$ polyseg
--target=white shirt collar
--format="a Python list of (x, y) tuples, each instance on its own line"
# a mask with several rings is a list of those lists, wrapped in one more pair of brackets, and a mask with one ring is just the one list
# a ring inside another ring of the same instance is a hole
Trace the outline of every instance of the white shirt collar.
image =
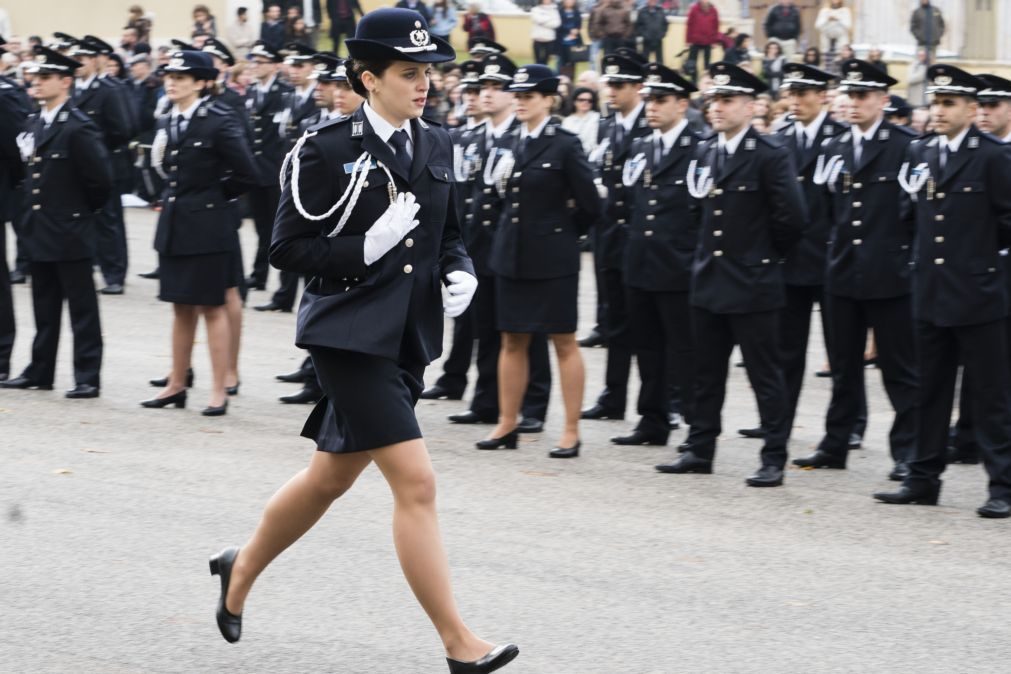
[(940, 142), (942, 146), (946, 146), (949, 153), (957, 152), (963, 141), (970, 129), (970, 125), (967, 125), (955, 138), (950, 140), (945, 136), (940, 136)]
[(312, 81), (306, 85), (302, 88), (296, 88), (296, 94), (299, 98), (303, 102), (310, 96), (311, 96), (316, 86), (316, 82)]
[(739, 133), (734, 137), (728, 139), (723, 132), (719, 133), (718, 143), (720, 147), (725, 147), (728, 156), (733, 156), (750, 127), (749, 125), (745, 125)]
[(681, 121), (681, 122), (665, 133), (660, 132), (659, 129), (654, 129), (653, 136), (653, 142), (662, 141), (665, 153), (670, 150), (676, 140), (688, 125), (687, 117)]
[(275, 73), (266, 84), (264, 84), (258, 80), (256, 85), (259, 91), (263, 93), (269, 92), (271, 88), (277, 80), (277, 74)]
[(487, 123), (486, 132), (489, 137), (500, 138), (510, 127), (513, 123), (515, 118), (515, 114), (510, 114), (507, 119), (503, 121), (500, 125), (495, 126), (490, 118), (488, 118)]
[(43, 108), (40, 112), (40, 116), (45, 125), (47, 126), (51, 124), (60, 110), (65, 106), (65, 102), (54, 108), (48, 111)]
[(188, 122), (190, 121), (195, 111), (204, 100), (204, 98), (198, 98), (185, 110), (180, 110), (177, 104), (172, 106), (171, 113), (172, 116), (180, 115)]
[(77, 81), (77, 88), (82, 90), (89, 88), (96, 78), (96, 75), (92, 75), (92, 76), (85, 80), (78, 78)]
[(473, 117), (467, 117), (465, 127), (468, 130), (472, 130), (481, 125), (485, 123), (485, 119), (477, 120)]
[(394, 132), (400, 130), (404, 130), (407, 134), (409, 140), (413, 141), (413, 137), (410, 123), (406, 122), (399, 129), (391, 124), (380, 115), (372, 109), (367, 101), (362, 105), (362, 109), (374, 132), (383, 142), (388, 143)]
[(1011, 143), (1011, 132), (1009, 132), (1008, 135), (1003, 138), (1003, 142), (1007, 143)]
[(819, 130), (827, 117), (827, 111), (823, 110), (816, 119), (807, 125), (805, 125), (799, 121), (795, 121), (795, 130), (796, 134), (804, 134), (809, 144), (813, 143)]
[(634, 121), (643, 109), (645, 104), (645, 101), (640, 101), (638, 105), (627, 115), (622, 115), (622, 113), (616, 111), (615, 116), (617, 123), (621, 124), (626, 132), (631, 130)]
[(858, 142), (864, 142), (872, 140), (880, 127), (884, 121), (883, 116), (865, 133), (860, 131), (859, 127), (854, 125), (852, 128), (854, 140)]
[(538, 138), (550, 119), (550, 114), (533, 130), (528, 132), (526, 124), (521, 125), (521, 139), (532, 138)]

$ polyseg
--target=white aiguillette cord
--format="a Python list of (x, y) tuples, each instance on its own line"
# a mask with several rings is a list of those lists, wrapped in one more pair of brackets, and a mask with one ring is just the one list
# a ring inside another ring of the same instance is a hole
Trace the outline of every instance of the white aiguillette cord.
[[(913, 176), (908, 178), (909, 166), (909, 162), (905, 162), (900, 169), (897, 178), (901, 187), (915, 200), (917, 194), (930, 177), (930, 171), (927, 163), (920, 163), (913, 171)], [(928, 200), (930, 197), (928, 190)]]
[(698, 161), (694, 159), (690, 162), (686, 176), (686, 182), (688, 190), (691, 196), (697, 199), (702, 199), (707, 197), (713, 186), (714, 182), (711, 176), (711, 168), (706, 166), (699, 170), (697, 169)]
[(827, 185), (832, 194), (836, 192), (835, 185), (841, 172), (844, 167), (844, 161), (842, 155), (835, 155), (826, 162), (825, 155), (819, 155), (814, 173), (812, 177), (814, 183), (818, 185)]
[[(300, 151), (306, 141), (319, 132), (306, 132), (297, 142), (293, 149), (288, 153), (283, 161), (279, 177), (282, 191), (287, 177), (287, 167), (291, 165), (291, 188), (294, 204), (301, 216), (310, 221), (321, 221), (329, 218), (350, 198), (349, 202), (337, 224), (327, 237), (336, 237), (344, 227), (354, 208), (367, 178), (372, 156), (367, 152), (363, 152), (354, 163), (351, 171), (349, 184), (340, 198), (327, 212), (321, 215), (312, 215), (307, 212), (302, 203), (299, 184), (300, 176)], [(391, 204), (395, 201), (397, 194), (393, 177), (386, 165), (379, 161), (378, 166), (382, 168), (389, 180), (389, 198)]]

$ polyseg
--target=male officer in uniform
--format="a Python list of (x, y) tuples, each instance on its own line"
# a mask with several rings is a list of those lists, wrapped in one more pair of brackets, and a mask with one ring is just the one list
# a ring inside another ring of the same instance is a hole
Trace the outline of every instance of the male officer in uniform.
[(265, 290), (268, 273), (268, 252), (274, 220), (280, 196), (278, 180), (281, 164), (290, 147), (283, 128), (286, 102), (292, 90), (290, 86), (279, 80), (278, 71), (282, 56), (275, 48), (261, 41), (257, 41), (248, 55), (253, 62), (255, 82), (248, 88), (246, 104), (253, 131), (253, 153), (260, 173), (259, 184), (248, 196), (258, 238), (258, 243), (252, 273), (246, 281), (250, 287), (259, 290)]
[(897, 177), (914, 132), (884, 120), (884, 109), (889, 102), (888, 88), (897, 82), (867, 62), (853, 59), (843, 63), (841, 89), (851, 100), (851, 129), (823, 145), (821, 164), (824, 170), (818, 181), (827, 187), (834, 228), (829, 246), (826, 285), (833, 379), (832, 397), (826, 419), (826, 433), (814, 454), (794, 462), (808, 468), (845, 468), (848, 442), (864, 401), (864, 350), (868, 328), (873, 328), (884, 386), (896, 414), (889, 437), (894, 466), (889, 478), (900, 481), (907, 473), (906, 463), (914, 450), (916, 422), (915, 398), (918, 384), (914, 348), (910, 274), (911, 232), (900, 221), (899, 208), (903, 192)]
[(954, 66), (938, 63), (927, 69), (928, 93), (932, 95), (931, 114), (937, 136), (910, 146), (904, 179), (906, 224), (915, 228), (914, 286), (916, 351), (920, 374), (915, 450), (909, 461), (910, 470), (898, 492), (875, 493), (875, 498), (886, 503), (936, 505), (946, 464), (946, 444), (958, 365), (961, 360), (971, 380), (968, 401), (973, 413), (976, 441), (989, 476), (989, 499), (976, 512), (986, 518), (1011, 518), (1011, 400), (1007, 327), (1008, 305), (1006, 269), (998, 251), (1011, 243), (1011, 183), (1006, 175), (1011, 162), (1011, 148), (996, 137), (979, 131), (973, 123), (977, 115), (976, 94), (988, 85)]
[(32, 294), (36, 328), (31, 362), (19, 377), (0, 382), (0, 388), (52, 390), (64, 299), (68, 303), (73, 333), (75, 387), (66, 392), (68, 398), (93, 398), (99, 395), (103, 345), (97, 296), (92, 275), (98, 213), (114, 188), (109, 159), (100, 130), (85, 113), (75, 108), (70, 98), (78, 62), (45, 47), (35, 47), (36, 59), (28, 68), (34, 75), (31, 93), (42, 106), (41, 112), (30, 117), (18, 139), (20, 154), (27, 164), (25, 183), (27, 199), (24, 231), (31, 258)]
[(643, 63), (629, 55), (611, 54), (604, 57), (602, 82), (607, 85), (609, 92), (609, 106), (615, 113), (601, 121), (598, 132), (598, 148), (591, 156), (591, 162), (599, 165), (599, 183), (601, 195), (605, 201), (605, 213), (592, 233), (597, 281), (598, 303), (601, 327), (608, 348), (605, 375), (605, 387), (595, 404), (583, 411), (582, 419), (623, 419), (625, 414), (628, 382), (632, 354), (627, 333), (628, 323), (625, 299), (624, 258), (631, 204), (621, 177), (625, 161), (631, 157), (630, 152), (634, 140), (652, 132), (645, 118), (645, 104), (639, 95), (643, 74)]
[(762, 81), (735, 65), (719, 62), (709, 67), (715, 85), (705, 93), (711, 97), (711, 117), (717, 136), (701, 143), (687, 175), (693, 200), (693, 210), (701, 220), (700, 242), (693, 263), (691, 299), (696, 339), (696, 400), (686, 451), (674, 462), (655, 467), (665, 473), (711, 473), (721, 421), (729, 359), (735, 343), (739, 344), (766, 431), (759, 470), (745, 481), (752, 487), (773, 487), (781, 485), (787, 456), (788, 426), (788, 397), (780, 362), (779, 320), (785, 303), (781, 259), (788, 256), (800, 240), (808, 221), (792, 153), (780, 140), (757, 133), (751, 126), (755, 97), (768, 88)]
[[(317, 79), (312, 77), (315, 63), (313, 59), (317, 51), (306, 45), (294, 42), (286, 45), (284, 49), (288, 78), (288, 82), (293, 88), (286, 96), (283, 126), (288, 145), (286, 152), (290, 150), (301, 135), (300, 129), (304, 120), (319, 113), (314, 96)], [(298, 286), (299, 275), (281, 270), (279, 286), (268, 303), (253, 307), (257, 311), (272, 311), (290, 313), (293, 309)]]
[(108, 57), (113, 51), (112, 46), (93, 36), (86, 36), (71, 47), (70, 54), (81, 63), (73, 96), (74, 106), (88, 115), (103, 132), (114, 176), (115, 186), (103, 210), (97, 233), (97, 259), (106, 284), (101, 290), (102, 294), (117, 295), (123, 293), (128, 260), (124, 217), (120, 194), (122, 189), (129, 192), (133, 169), (127, 145), (133, 139), (135, 127), (134, 114), (127, 89), (117, 79), (106, 76), (105, 67)]
[(698, 240), (698, 222), (689, 212), (689, 197), (685, 176), (699, 139), (690, 129), (686, 114), (691, 94), (697, 90), (693, 84), (670, 69), (653, 62), (645, 68), (645, 84), (639, 91), (645, 102), (645, 116), (653, 132), (634, 141), (623, 171), (623, 183), (632, 189), (628, 197), (632, 207), (623, 271), (626, 284), (630, 339), (634, 346), (641, 382), (637, 409), (642, 418), (631, 434), (611, 439), (617, 445), (665, 445), (670, 431), (671, 387), (676, 385), (680, 393), (681, 412), (690, 423), (693, 402), (694, 352), (689, 295), (692, 259)]

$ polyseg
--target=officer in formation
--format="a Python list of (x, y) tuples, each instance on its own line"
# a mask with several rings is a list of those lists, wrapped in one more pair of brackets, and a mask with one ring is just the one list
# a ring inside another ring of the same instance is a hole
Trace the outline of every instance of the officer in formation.
[(968, 377), (968, 407), (972, 412), (975, 440), (989, 477), (989, 498), (976, 512), (984, 518), (1011, 517), (1011, 401), (1007, 323), (1009, 310), (1006, 265), (999, 252), (1011, 243), (1011, 192), (1008, 188), (1007, 168), (1011, 163), (1011, 148), (1000, 138), (980, 131), (974, 123), (978, 113), (977, 96), (989, 88), (989, 84), (951, 65), (931, 65), (927, 74), (935, 136), (911, 144), (899, 178), (904, 190), (904, 224), (915, 232), (913, 284), (915, 301), (915, 347), (920, 377), (917, 426), (913, 453), (908, 458), (910, 469), (898, 491), (876, 493), (874, 498), (887, 503), (932, 505), (937, 503), (946, 464), (946, 446), (958, 365), (961, 361)]
[(103, 207), (107, 204), (114, 187), (109, 156), (102, 134), (90, 116), (76, 107), (71, 97), (75, 73), (83, 64), (48, 48), (37, 46), (36, 59), (28, 68), (33, 76), (31, 93), (40, 106), (40, 111), (31, 115), (16, 138), (21, 158), (26, 163), (25, 180), (26, 208), (22, 231), (31, 261), (32, 297), (36, 328), (31, 360), (20, 376), (0, 382), (2, 388), (51, 390), (53, 386), (63, 304), (68, 304), (73, 334), (73, 363), (75, 386), (66, 392), (66, 397), (75, 399), (99, 397), (103, 346), (98, 303), (92, 272)]

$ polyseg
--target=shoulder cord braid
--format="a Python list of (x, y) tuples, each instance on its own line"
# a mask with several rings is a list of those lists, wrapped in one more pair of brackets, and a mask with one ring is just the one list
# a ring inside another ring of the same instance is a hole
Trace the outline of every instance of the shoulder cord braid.
[[(328, 219), (350, 198), (349, 202), (337, 224), (327, 237), (336, 237), (344, 227), (354, 208), (367, 178), (372, 155), (364, 151), (353, 164), (348, 185), (340, 199), (323, 215), (312, 215), (305, 210), (300, 197), (300, 151), (306, 140), (318, 133), (307, 131), (297, 142), (293, 149), (288, 153), (283, 161), (279, 177), (282, 190), (287, 177), (287, 167), (291, 165), (291, 187), (294, 204), (300, 215), (307, 220), (318, 221)], [(389, 196), (391, 205), (396, 198), (395, 182), (386, 164), (378, 163), (389, 179), (390, 192)]]

